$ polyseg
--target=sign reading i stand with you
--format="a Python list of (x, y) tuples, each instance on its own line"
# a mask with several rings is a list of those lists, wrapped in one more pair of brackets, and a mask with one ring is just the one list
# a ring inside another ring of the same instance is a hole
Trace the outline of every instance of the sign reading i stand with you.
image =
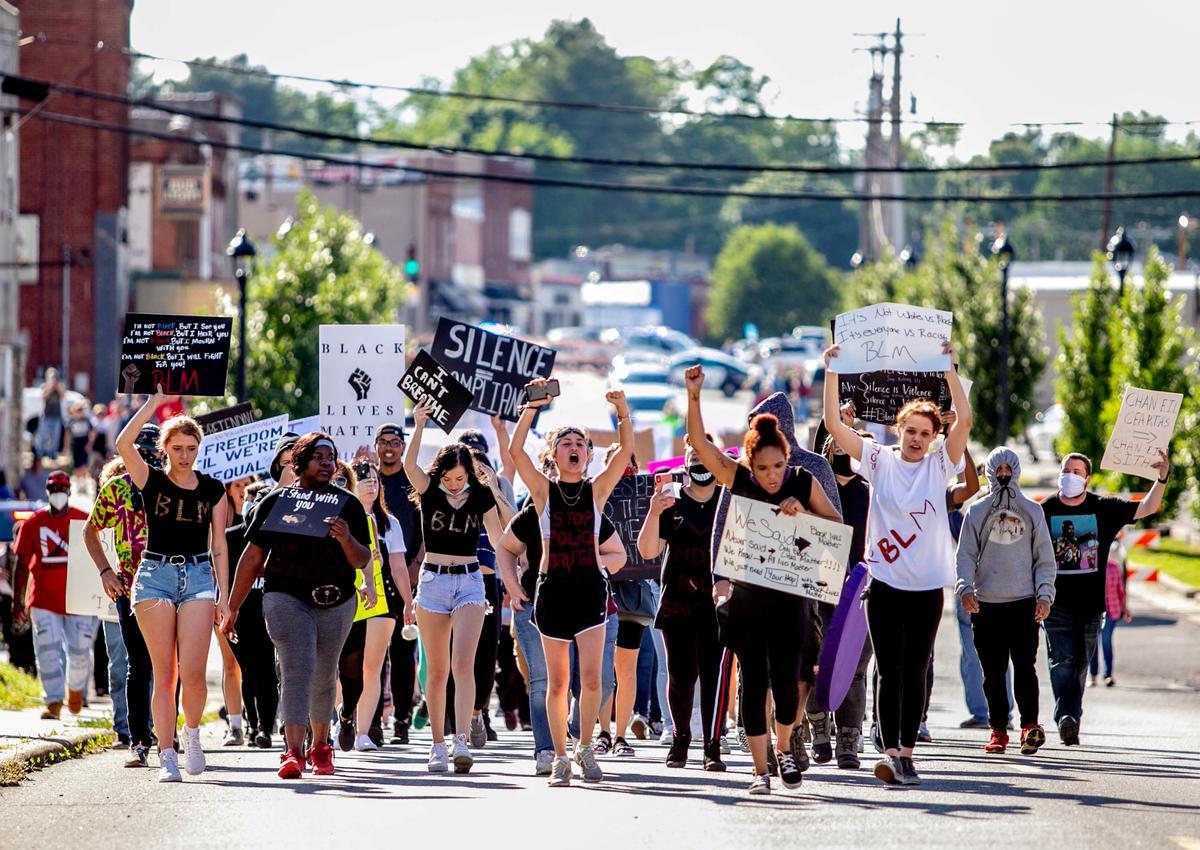
[(234, 427), (211, 435), (207, 434), (202, 442), (196, 465), (197, 471), (210, 475), (225, 483), (248, 476), (268, 472), (276, 444), (286, 430), (288, 418), (285, 414), (264, 420)]
[(231, 338), (232, 318), (217, 317), (136, 314), (126, 314), (121, 350), (118, 387), (121, 394), (153, 394), (160, 385), (166, 395), (206, 396), (224, 396)]
[[(622, 477), (617, 483), (604, 507), (604, 514), (612, 522), (625, 549), (627, 557), (626, 566), (612, 577), (617, 581), (658, 580), (661, 573), (661, 557), (647, 560), (639, 554), (636, 543), (638, 536), (649, 512), (650, 501), (655, 491), (655, 476), (646, 473)], [(682, 481), (682, 475), (673, 475), (673, 481)]]
[(405, 329), (403, 325), (381, 325), (321, 325), (319, 331), (319, 413), (321, 430), (334, 437), (343, 456), (352, 455), (357, 446), (373, 442), (376, 427), (386, 421), (403, 422), (406, 398), (398, 387), (405, 369)]
[(320, 491), (289, 487), (281, 489), (263, 525), (266, 531), (322, 538), (329, 536), (329, 520), (339, 516), (350, 496), (347, 492), (335, 489)]
[(1100, 465), (1102, 469), (1125, 473), (1148, 479), (1159, 479), (1159, 472), (1151, 466), (1160, 461), (1159, 451), (1167, 451), (1173, 434), (1183, 398), (1182, 394), (1150, 390), (1126, 386), (1119, 413)]
[(473, 400), (472, 393), (444, 367), (425, 351), (419, 351), (400, 381), (400, 388), (414, 403), (428, 397), (432, 408), (429, 418), (446, 433), (450, 432), (469, 408)]
[(950, 338), (954, 318), (951, 312), (892, 303), (882, 303), (837, 315), (834, 324), (834, 342), (841, 347), (838, 355), (830, 362), (830, 369), (840, 374), (864, 373), (885, 370), (904, 372), (930, 372), (943, 373), (951, 368), (950, 357), (942, 352), (942, 343)]
[(471, 409), (514, 422), (519, 419), (519, 408), (525, 397), (524, 388), (533, 378), (548, 378), (552, 372), (556, 351), (531, 342), (486, 331), (481, 328), (446, 318), (440, 318), (431, 350), (434, 359), (447, 368), (473, 394)]

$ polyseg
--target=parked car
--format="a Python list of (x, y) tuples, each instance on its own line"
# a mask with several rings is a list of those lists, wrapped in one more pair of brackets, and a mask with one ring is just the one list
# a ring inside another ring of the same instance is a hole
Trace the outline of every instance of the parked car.
[(635, 326), (637, 327), (613, 328), (605, 330), (600, 337), (602, 341), (629, 349), (644, 349), (666, 355), (672, 355), (698, 346), (698, 342), (682, 332), (663, 326)]
[(45, 506), (47, 502), (15, 499), (9, 500), (0, 500), (0, 543), (10, 543), (14, 541), (21, 523), (29, 517), (35, 511)]
[(759, 374), (759, 370), (719, 350), (710, 348), (693, 348), (675, 355), (668, 362), (672, 384), (684, 385), (684, 372), (691, 366), (698, 364), (704, 368), (706, 375), (706, 385), (719, 389), (728, 397), (732, 397), (749, 381)]

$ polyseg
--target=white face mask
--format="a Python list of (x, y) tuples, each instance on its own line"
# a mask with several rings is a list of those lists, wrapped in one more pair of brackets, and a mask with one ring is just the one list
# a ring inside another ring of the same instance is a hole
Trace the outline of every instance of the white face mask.
[(445, 494), (452, 497), (462, 497), (469, 491), (469, 481), (456, 493), (452, 492), (443, 485), (439, 483), (439, 489)]
[(1086, 478), (1081, 477), (1073, 473), (1064, 472), (1059, 475), (1059, 489), (1062, 494), (1068, 498), (1074, 498), (1080, 496), (1084, 492), (1086, 485)]
[(61, 510), (67, 505), (69, 497), (67, 493), (61, 492), (53, 492), (48, 495), (48, 500), (51, 506), (55, 510)]

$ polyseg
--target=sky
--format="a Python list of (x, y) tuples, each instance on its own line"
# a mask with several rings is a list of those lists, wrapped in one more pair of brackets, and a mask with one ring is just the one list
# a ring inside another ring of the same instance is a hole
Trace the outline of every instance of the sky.
[[(1144, 109), (1176, 121), (1200, 120), (1195, 94), (1200, 75), (1192, 61), (1200, 28), (1200, 3), (1136, 4), (1100, 0), (1086, 3), (1016, 0), (988, 7), (951, 0), (883, 3), (876, 0), (824, 3), (747, 0), (737, 3), (612, 0), (516, 0), (512, 2), (395, 3), (382, 0), (290, 0), (285, 5), (256, 0), (136, 0), (131, 25), (133, 47), (146, 52), (179, 57), (247, 55), (274, 71), (413, 86), (430, 76), (448, 81), (456, 68), (493, 45), (543, 34), (551, 20), (589, 17), (619, 54), (683, 58), (702, 68), (722, 54), (733, 55), (772, 79), (766, 90), (768, 111), (815, 117), (853, 117), (864, 109), (871, 61), (862, 49), (876, 41), (854, 33), (892, 31), (899, 16), (906, 34), (902, 86), (904, 106), (916, 95), (919, 120), (964, 121), (961, 141), (954, 153), (961, 158), (985, 151), (988, 141), (1024, 122), (1088, 121), (1088, 126), (1061, 129), (1102, 137), (1113, 112)], [(849, 125), (841, 134), (844, 145), (861, 148), (863, 125)], [(183, 76), (182, 66), (159, 62), (159, 76)], [(1198, 125), (1172, 127), (1171, 136), (1181, 136)]]

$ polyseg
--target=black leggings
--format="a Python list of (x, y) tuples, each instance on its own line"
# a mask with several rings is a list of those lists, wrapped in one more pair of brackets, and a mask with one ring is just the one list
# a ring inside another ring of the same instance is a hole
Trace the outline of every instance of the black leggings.
[(128, 671), (126, 687), (129, 731), (132, 745), (151, 748), (151, 698), (153, 678), (150, 655), (140, 628), (132, 611), (129, 595), (117, 597), (117, 608), (120, 628), (128, 657)]
[(777, 723), (795, 724), (799, 706), (798, 673), (804, 643), (810, 628), (808, 599), (776, 591), (737, 583), (727, 603), (730, 641), (739, 661), (741, 690), (740, 703), (742, 724), (749, 737), (768, 733), (766, 708), (768, 690), (773, 694), (774, 716)]
[(705, 747), (719, 740), (721, 719), (727, 700), (733, 654), (719, 643), (716, 619), (710, 610), (708, 615), (674, 620), (664, 625), (662, 632), (666, 649), (668, 676), (667, 697), (676, 737), (689, 737), (696, 679), (700, 682), (701, 699), (700, 703)]
[(490, 608), (482, 627), (475, 657), (474, 671), (475, 677), (475, 711), (482, 711), (488, 708), (495, 681), (501, 626), (501, 599), (498, 580), (496, 574), (483, 574), (485, 594)]
[(408, 728), (411, 723), (414, 690), (416, 679), (416, 640), (405, 640), (402, 635), (402, 621), (398, 621), (392, 635), (388, 653), (388, 661), (381, 673), (381, 687), (379, 704), (376, 708), (372, 722), (373, 726), (381, 726), (385, 699), (383, 684), (384, 678), (390, 671), (390, 681), (393, 706), (393, 721), (403, 728)]
[(892, 587), (877, 579), (872, 579), (869, 586), (866, 609), (869, 630), (875, 653), (878, 677), (876, 699), (879, 728), (885, 748), (911, 747), (915, 745), (926, 701), (927, 671), (943, 608), (943, 592), (941, 588), (924, 591), (905, 591)]
[(1039, 711), (1039, 688), (1036, 665), (1040, 626), (1034, 618), (1036, 600), (1031, 597), (1004, 603), (979, 602), (980, 612), (971, 615), (974, 642), (984, 676), (984, 691), (988, 706), (990, 728), (1002, 731), (1006, 729), (1010, 712), (1006, 680), (1010, 659), (1013, 667), (1013, 694), (1019, 709), (1021, 728), (1037, 723)]
[(238, 642), (229, 644), (242, 672), (241, 689), (245, 716), (250, 728), (273, 734), (279, 705), (279, 686), (274, 645), (268, 634), (262, 608), (263, 594), (261, 590), (251, 590), (240, 608), (236, 624)]
[(364, 687), (363, 668), (363, 657), (365, 649), (366, 620), (361, 620), (353, 623), (342, 648), (338, 668), (338, 675), (342, 692), (342, 701), (339, 711), (339, 720), (352, 720), (355, 716), (355, 712)]

